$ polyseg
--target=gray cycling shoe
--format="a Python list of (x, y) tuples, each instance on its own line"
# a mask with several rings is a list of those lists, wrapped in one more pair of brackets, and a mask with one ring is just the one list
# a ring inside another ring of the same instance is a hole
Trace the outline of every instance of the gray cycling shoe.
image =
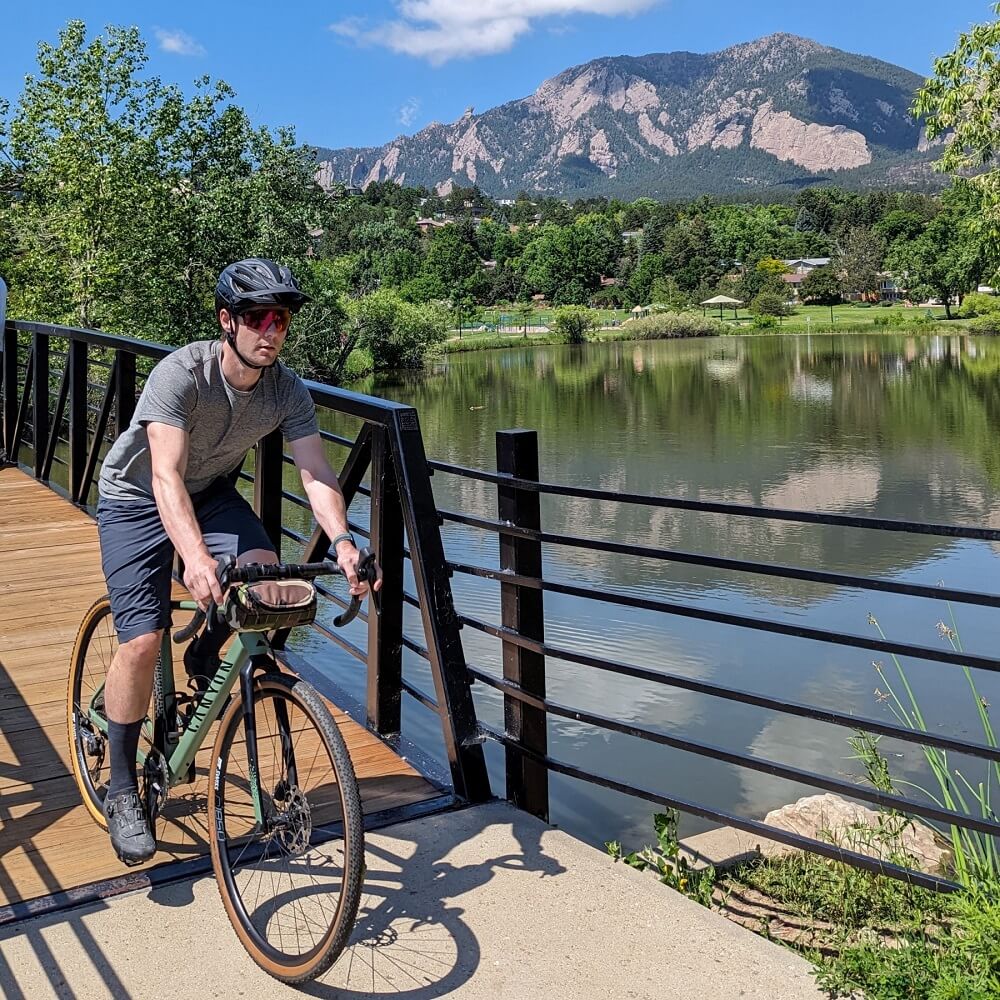
[(146, 814), (139, 795), (135, 788), (106, 797), (103, 806), (104, 815), (107, 821), (112, 845), (119, 859), (128, 866), (140, 864), (150, 858), (156, 853), (156, 843), (150, 830)]

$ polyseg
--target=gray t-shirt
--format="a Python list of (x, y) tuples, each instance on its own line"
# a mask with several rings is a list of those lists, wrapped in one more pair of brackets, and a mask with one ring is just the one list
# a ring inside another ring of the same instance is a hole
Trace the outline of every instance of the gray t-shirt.
[(146, 424), (154, 422), (181, 428), (189, 433), (188, 458), (184, 481), (189, 494), (200, 492), (215, 479), (236, 469), (259, 439), (279, 427), (288, 443), (319, 432), (314, 403), (301, 378), (279, 362), (263, 370), (257, 384), (249, 391), (235, 390), (224, 378), (221, 367), (221, 341), (197, 341), (173, 352), (154, 366), (139, 399), (131, 424), (116, 440), (103, 462), (99, 483), (100, 496), (114, 501), (153, 497), (151, 463)]

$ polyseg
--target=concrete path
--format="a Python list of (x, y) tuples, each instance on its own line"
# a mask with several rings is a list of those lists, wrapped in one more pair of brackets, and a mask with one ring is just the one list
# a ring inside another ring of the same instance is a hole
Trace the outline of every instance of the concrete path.
[(312, 996), (340, 1000), (380, 997), (420, 1000), (451, 996), (479, 1000), (569, 1000), (573, 998), (732, 1000), (816, 1000), (821, 997), (805, 961), (663, 887), (651, 877), (615, 863), (600, 852), (501, 803), (411, 821), (369, 835), (367, 891), (352, 946), (323, 980), (296, 991), (267, 977), (247, 958), (229, 925), (211, 878), (175, 884), (21, 924), (0, 933), (0, 989), (7, 1000), (47, 998), (185, 1000), (212, 998)]

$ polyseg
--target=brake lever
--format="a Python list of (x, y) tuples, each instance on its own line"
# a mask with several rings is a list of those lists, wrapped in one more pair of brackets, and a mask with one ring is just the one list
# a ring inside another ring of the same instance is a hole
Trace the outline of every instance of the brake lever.
[[(356, 571), (358, 579), (371, 585), (377, 578), (375, 554), (369, 547), (364, 547), (360, 552)], [(360, 610), (362, 601), (360, 596), (352, 595), (348, 608), (341, 614), (334, 619), (334, 625), (339, 628), (344, 626), (356, 618)], [(369, 585), (369, 592), (372, 596), (376, 616), (380, 615), (380, 603), (376, 601), (377, 596), (375, 591)]]
[[(236, 556), (218, 556), (216, 574), (223, 595), (230, 585), (229, 578), (230, 572), (237, 566)], [(211, 598), (206, 611), (206, 631), (211, 632), (220, 619), (218, 606), (214, 598)]]

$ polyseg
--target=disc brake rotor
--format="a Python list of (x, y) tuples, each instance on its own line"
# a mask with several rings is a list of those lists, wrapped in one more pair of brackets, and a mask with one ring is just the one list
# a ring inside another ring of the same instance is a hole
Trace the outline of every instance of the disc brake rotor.
[(309, 849), (312, 831), (311, 811), (306, 797), (296, 785), (284, 789), (283, 810), (275, 819), (273, 826), (273, 836), (287, 854), (294, 857), (302, 854)]

